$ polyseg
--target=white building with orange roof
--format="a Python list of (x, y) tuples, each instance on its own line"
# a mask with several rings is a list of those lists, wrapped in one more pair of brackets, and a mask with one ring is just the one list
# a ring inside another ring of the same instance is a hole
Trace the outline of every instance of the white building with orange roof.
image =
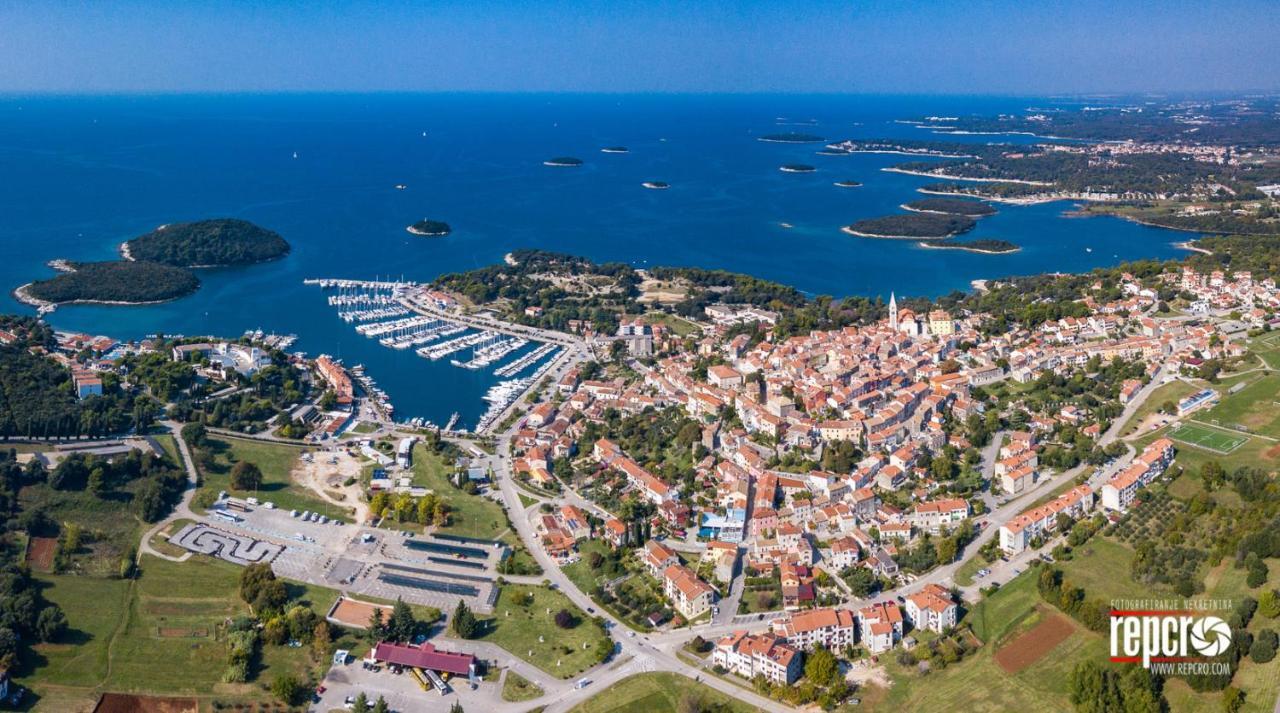
[(830, 650), (836, 650), (853, 644), (856, 639), (855, 613), (847, 609), (822, 608), (791, 614), (770, 622), (773, 633), (786, 639), (787, 643), (807, 652), (820, 645)]
[(777, 685), (790, 685), (800, 678), (802, 671), (802, 656), (799, 651), (772, 634), (751, 635), (744, 631), (736, 631), (717, 642), (712, 654), (713, 664), (750, 680), (759, 675)]
[(1008, 554), (1016, 554), (1026, 549), (1035, 538), (1057, 530), (1057, 515), (1064, 514), (1073, 518), (1078, 518), (1091, 510), (1094, 503), (1094, 493), (1087, 484), (1073, 488), (1049, 503), (1027, 510), (1001, 526), (999, 533), (1002, 550)]
[(897, 603), (892, 601), (877, 602), (858, 611), (857, 617), (862, 640), (872, 654), (881, 654), (891, 649), (903, 637), (903, 615)]
[(709, 610), (714, 602), (715, 590), (696, 576), (692, 570), (682, 565), (672, 563), (662, 574), (664, 593), (678, 612), (687, 620), (691, 621)]
[(905, 598), (905, 607), (906, 619), (917, 629), (922, 629), (940, 633), (956, 625), (958, 608), (949, 591), (939, 585), (930, 583), (923, 590)]

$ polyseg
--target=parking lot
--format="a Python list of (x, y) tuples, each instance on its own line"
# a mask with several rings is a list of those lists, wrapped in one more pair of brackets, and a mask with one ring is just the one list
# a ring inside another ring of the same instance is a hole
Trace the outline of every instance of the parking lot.
[(347, 664), (333, 666), (321, 682), (326, 690), (312, 706), (312, 710), (327, 711), (343, 709), (347, 700), (363, 692), (371, 703), (383, 695), (392, 711), (448, 711), (456, 701), (469, 711), (483, 711), (506, 705), (501, 702), (501, 686), (498, 681), (480, 682), (473, 691), (466, 678), (454, 677), (448, 682), (452, 692), (443, 695), (435, 690), (423, 691), (413, 676), (406, 672), (396, 674), (388, 666), (381, 666), (376, 670), (366, 667), (360, 659), (354, 659)]
[(242, 565), (268, 560), (278, 575), (374, 598), (393, 601), (398, 598), (414, 604), (451, 611), (460, 599), (479, 612), (490, 612), (497, 594), (495, 571), (505, 548), (488, 543), (415, 535), (411, 537), (400, 531), (357, 527), (352, 524), (303, 518), (303, 514), (227, 498), (201, 523), (184, 529), (191, 542), (175, 537), (175, 544)]

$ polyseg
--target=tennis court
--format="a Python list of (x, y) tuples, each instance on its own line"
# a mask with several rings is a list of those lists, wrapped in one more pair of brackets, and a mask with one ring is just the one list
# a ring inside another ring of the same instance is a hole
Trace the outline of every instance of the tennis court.
[(1231, 453), (1249, 440), (1248, 436), (1208, 427), (1192, 423), (1186, 423), (1169, 432), (1168, 437), (1177, 441), (1206, 450), (1225, 455)]

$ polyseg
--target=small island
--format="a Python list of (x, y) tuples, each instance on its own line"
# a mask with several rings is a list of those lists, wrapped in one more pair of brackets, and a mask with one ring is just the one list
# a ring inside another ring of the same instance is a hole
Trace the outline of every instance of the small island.
[(933, 249), (947, 249), (986, 254), (1005, 254), (1017, 252), (1021, 250), (1020, 246), (1011, 242), (995, 239), (976, 239), (959, 241), (945, 240), (926, 240), (918, 242), (921, 247)]
[(164, 225), (149, 233), (129, 240), (121, 246), (121, 254), (129, 261), (147, 261), (188, 268), (246, 265), (281, 258), (290, 251), (290, 245), (278, 234), (247, 221), (236, 219), (213, 219)]
[(895, 215), (859, 220), (843, 228), (842, 231), (855, 236), (878, 238), (906, 238), (911, 239), (926, 238), (941, 239), (961, 234), (973, 229), (976, 225), (976, 221), (966, 216), (930, 213), (910, 213), (912, 214)]
[(767, 134), (758, 138), (758, 140), (763, 142), (784, 143), (795, 143), (799, 144), (808, 143), (820, 143), (826, 140), (824, 137), (806, 133), (792, 132), (787, 133)]
[(850, 188), (859, 187), (864, 184), (854, 180), (842, 180), (834, 183), (835, 186), (845, 188)]
[(57, 261), (52, 264), (62, 272), (51, 279), (34, 281), (17, 289), (14, 294), (19, 301), (38, 307), (42, 311), (50, 311), (55, 305), (77, 303), (122, 304), (130, 305), (162, 302), (185, 296), (196, 291), (201, 283), (191, 271), (183, 268), (149, 261), (115, 261), (80, 263)]
[(573, 157), (554, 157), (543, 162), (543, 165), (553, 167), (579, 167), (583, 165), (583, 160)]
[(647, 181), (641, 184), (645, 189), (661, 190), (669, 189), (669, 183), (661, 181)]
[(917, 212), (967, 216), (973, 218), (994, 215), (996, 211), (993, 207), (979, 202), (960, 199), (944, 198), (928, 198), (910, 202), (902, 205), (904, 209)]
[(807, 173), (815, 171), (817, 170), (814, 166), (806, 164), (786, 164), (781, 166), (779, 170), (784, 172), (793, 173)]
[(442, 221), (426, 219), (425, 218), (405, 228), (408, 232), (415, 235), (432, 237), (445, 236), (451, 234), (451, 226), (447, 223)]
[(601, 149), (601, 153), (618, 154), (624, 154), (629, 153), (628, 147), (622, 146), (612, 146), (610, 147), (605, 147)]

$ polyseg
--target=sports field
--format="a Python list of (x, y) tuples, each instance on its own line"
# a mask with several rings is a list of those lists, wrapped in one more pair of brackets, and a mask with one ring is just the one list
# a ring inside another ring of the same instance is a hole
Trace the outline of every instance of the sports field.
[(1168, 437), (1176, 441), (1221, 454), (1228, 454), (1235, 450), (1248, 441), (1248, 436), (1193, 423), (1184, 423), (1168, 433)]

